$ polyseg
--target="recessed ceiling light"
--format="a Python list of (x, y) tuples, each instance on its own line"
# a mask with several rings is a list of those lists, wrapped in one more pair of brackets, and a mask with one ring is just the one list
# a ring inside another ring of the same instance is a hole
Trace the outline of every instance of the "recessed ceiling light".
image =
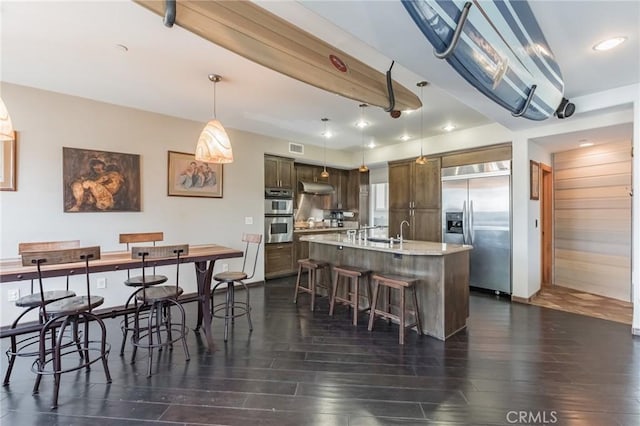
[(441, 129), (447, 132), (449, 132), (453, 131), (456, 127), (455, 125), (451, 124), (447, 124)]
[(369, 124), (368, 122), (360, 120), (360, 121), (357, 122), (356, 125), (358, 128), (363, 128), (368, 126)]
[(594, 144), (593, 142), (589, 142), (589, 141), (584, 140), (579, 142), (579, 147), (586, 147), (593, 146)]
[(375, 148), (376, 145), (375, 144), (372, 140), (367, 146), (372, 149)]
[(332, 137), (333, 135), (334, 134), (330, 131), (325, 131), (327, 132), (323, 132), (323, 136), (328, 139)]
[(118, 50), (124, 53), (124, 52), (128, 52), (128, 50), (129, 50), (127, 46), (122, 44), (116, 44), (115, 46), (117, 50)]
[(593, 46), (593, 49), (597, 51), (606, 51), (614, 48), (618, 46), (628, 39), (625, 37), (612, 37), (614, 38), (607, 39), (600, 42)]
[(405, 134), (400, 137), (400, 138), (402, 141), (406, 141), (412, 138), (411, 137), (411, 136), (407, 134)]
[(408, 115), (411, 114), (417, 110), (408, 109), (406, 110), (405, 110), (402, 112)]

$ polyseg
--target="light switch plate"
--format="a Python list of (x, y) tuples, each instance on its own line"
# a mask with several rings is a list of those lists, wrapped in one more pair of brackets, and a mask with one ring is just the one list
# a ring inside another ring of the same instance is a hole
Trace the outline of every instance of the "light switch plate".
[(248, 225), (252, 225), (253, 223), (253, 217), (245, 217), (245, 224)]
[(19, 299), (20, 297), (20, 293), (19, 289), (13, 289), (7, 291), (7, 301), (15, 301)]
[(98, 289), (102, 289), (106, 288), (106, 278), (102, 277), (97, 279), (96, 286)]

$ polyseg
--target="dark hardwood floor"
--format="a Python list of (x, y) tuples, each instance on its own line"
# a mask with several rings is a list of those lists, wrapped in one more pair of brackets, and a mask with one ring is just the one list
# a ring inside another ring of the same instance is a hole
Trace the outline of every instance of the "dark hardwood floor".
[[(244, 317), (237, 320), (227, 345), (222, 341), (222, 320), (213, 321), (218, 351), (208, 354), (198, 333), (188, 333), (191, 360), (186, 362), (181, 346), (157, 355), (152, 378), (146, 378), (146, 351), (138, 351), (137, 364), (129, 364), (130, 343), (124, 358), (117, 356), (120, 342), (119, 318), (107, 320), (112, 346), (109, 364), (114, 383), (107, 386), (101, 365), (96, 364), (91, 371), (63, 374), (58, 411), (49, 411), (53, 380), (45, 376), (39, 396), (30, 395), (34, 380), (29, 360), (18, 360), (10, 385), (0, 391), (0, 425), (96, 425), (183, 424), (286, 426), (293, 425), (487, 425), (492, 424), (625, 425), (640, 426), (640, 339), (632, 337), (628, 325), (508, 301), (488, 295), (472, 293), (468, 329), (445, 342), (410, 332), (404, 346), (397, 345), (397, 326), (378, 321), (373, 332), (367, 332), (365, 319), (352, 328), (346, 307), (338, 306), (336, 316), (329, 318), (327, 299), (320, 299), (314, 314), (308, 310), (308, 295), (300, 295), (298, 305), (293, 305), (293, 279), (282, 279), (251, 289), (254, 329), (251, 335)], [(195, 304), (188, 304), (189, 325), (195, 325)], [(3, 356), (2, 375), (6, 369), (7, 360)], [(4, 351), (9, 340), (1, 341)]]

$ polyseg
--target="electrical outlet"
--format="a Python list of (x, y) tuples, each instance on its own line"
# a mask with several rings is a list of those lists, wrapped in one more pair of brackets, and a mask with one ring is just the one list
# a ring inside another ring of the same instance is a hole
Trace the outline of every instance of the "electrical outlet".
[(99, 289), (105, 289), (106, 287), (106, 278), (102, 277), (97, 279), (96, 286)]
[(222, 266), (222, 270), (223, 272), (227, 272), (229, 268), (228, 269), (228, 265), (227, 263), (223, 263)]
[(252, 225), (253, 223), (253, 217), (245, 217), (245, 224), (248, 225)]
[(20, 296), (20, 292), (19, 289), (14, 289), (12, 290), (8, 290), (7, 295), (7, 301), (14, 301), (18, 300)]

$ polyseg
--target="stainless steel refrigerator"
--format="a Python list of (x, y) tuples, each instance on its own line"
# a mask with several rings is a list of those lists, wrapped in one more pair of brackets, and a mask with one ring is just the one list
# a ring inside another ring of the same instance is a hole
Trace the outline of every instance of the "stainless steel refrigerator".
[(492, 290), (497, 292), (511, 294), (511, 161), (500, 161), (489, 163), (443, 168), (441, 173), (442, 187), (442, 234), (444, 243), (461, 243), (473, 245), (473, 249), (470, 253), (470, 286)]

